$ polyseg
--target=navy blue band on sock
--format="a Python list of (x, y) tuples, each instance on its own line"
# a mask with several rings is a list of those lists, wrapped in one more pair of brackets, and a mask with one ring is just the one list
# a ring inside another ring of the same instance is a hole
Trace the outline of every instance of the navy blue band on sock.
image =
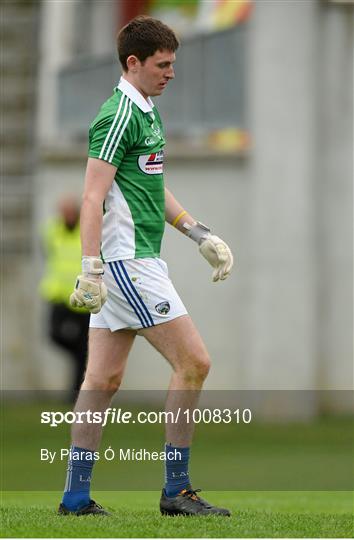
[(71, 446), (68, 462), (67, 475), (63, 499), (62, 501), (66, 508), (72, 511), (76, 511), (90, 503), (90, 485), (93, 466), (95, 461), (91, 450), (73, 446)]
[(180, 448), (167, 444), (165, 446), (166, 457), (165, 466), (165, 493), (167, 497), (174, 497), (181, 491), (190, 487), (190, 482), (188, 470), (190, 451), (189, 447)]

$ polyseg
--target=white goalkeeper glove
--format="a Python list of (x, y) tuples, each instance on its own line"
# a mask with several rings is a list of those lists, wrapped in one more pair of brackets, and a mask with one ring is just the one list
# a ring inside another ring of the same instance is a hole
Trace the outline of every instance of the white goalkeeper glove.
[(74, 292), (70, 295), (70, 304), (74, 307), (84, 307), (92, 313), (98, 313), (101, 309), (107, 298), (107, 289), (102, 279), (103, 273), (104, 273), (102, 260), (100, 258), (92, 256), (86, 256), (82, 258), (82, 275), (77, 276), (77, 279)]
[(231, 251), (227, 244), (221, 239), (218, 236), (210, 234), (210, 229), (201, 223), (197, 221), (192, 227), (185, 222), (184, 227), (187, 230), (186, 235), (198, 243), (200, 252), (209, 263), (215, 269), (212, 276), (213, 281), (224, 280), (228, 277), (233, 266), (233, 256)]

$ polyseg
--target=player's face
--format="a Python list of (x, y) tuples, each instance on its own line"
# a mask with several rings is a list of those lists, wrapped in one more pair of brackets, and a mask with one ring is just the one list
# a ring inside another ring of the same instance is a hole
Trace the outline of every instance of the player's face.
[(142, 63), (137, 62), (137, 81), (140, 91), (146, 96), (157, 96), (161, 94), (166, 87), (169, 81), (175, 77), (173, 65), (175, 61), (176, 57), (174, 52), (163, 50), (165, 51), (156, 51), (154, 55), (149, 57)]

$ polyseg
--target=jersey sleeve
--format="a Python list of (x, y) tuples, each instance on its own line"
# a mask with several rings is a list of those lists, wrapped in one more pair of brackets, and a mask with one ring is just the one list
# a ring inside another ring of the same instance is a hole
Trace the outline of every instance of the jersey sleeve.
[(132, 116), (132, 103), (130, 99), (126, 98), (122, 105), (115, 111), (100, 118), (91, 125), (89, 135), (89, 149), (88, 156), (101, 159), (118, 167), (122, 161), (125, 155), (134, 144), (134, 124)]

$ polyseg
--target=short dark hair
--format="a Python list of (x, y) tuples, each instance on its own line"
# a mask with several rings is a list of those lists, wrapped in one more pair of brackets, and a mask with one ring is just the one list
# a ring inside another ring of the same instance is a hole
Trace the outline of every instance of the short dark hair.
[(146, 16), (137, 16), (121, 29), (117, 37), (117, 47), (119, 59), (124, 71), (127, 71), (127, 58), (131, 55), (135, 55), (141, 62), (145, 61), (147, 57), (154, 55), (156, 51), (161, 50), (176, 51), (179, 45), (179, 42), (173, 30), (159, 20)]

